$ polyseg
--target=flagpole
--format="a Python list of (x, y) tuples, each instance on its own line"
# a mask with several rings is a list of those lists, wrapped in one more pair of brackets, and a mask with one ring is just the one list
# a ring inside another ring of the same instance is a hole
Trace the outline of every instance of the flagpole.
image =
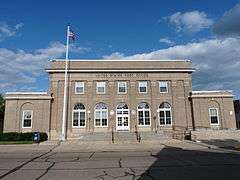
[(67, 34), (66, 45), (66, 49), (65, 66), (65, 76), (64, 87), (64, 91), (63, 108), (62, 125), (62, 129), (61, 140), (64, 141), (66, 140), (66, 123), (67, 107), (67, 86), (68, 80), (67, 76), (68, 66), (68, 58), (69, 42), (69, 37), (70, 27), (68, 24), (67, 29)]

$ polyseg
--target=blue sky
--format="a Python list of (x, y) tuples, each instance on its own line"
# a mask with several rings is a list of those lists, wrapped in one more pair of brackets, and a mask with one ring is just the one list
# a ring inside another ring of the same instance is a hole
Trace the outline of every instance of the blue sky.
[(240, 24), (239, 20), (240, 14), (240, 6), (236, 0), (196, 1), (184, 0), (180, 1), (174, 0), (165, 1), (155, 0), (141, 0), (101, 1), (97, 0), (79, 1), (36, 1), (25, 0), (21, 1), (1, 1), (0, 12), (0, 68), (1, 72), (0, 79), (0, 92), (13, 91), (38, 91), (47, 90), (48, 86), (47, 75), (44, 71), (44, 67), (49, 63), (49, 59), (64, 57), (66, 26), (69, 22), (77, 35), (76, 41), (72, 43), (70, 58), (88, 59), (109, 58), (171, 59), (180, 58), (189, 58), (197, 69), (193, 76), (193, 89), (199, 90), (232, 89), (237, 98), (240, 97), (240, 76), (238, 72), (240, 65), (239, 59), (240, 55)]

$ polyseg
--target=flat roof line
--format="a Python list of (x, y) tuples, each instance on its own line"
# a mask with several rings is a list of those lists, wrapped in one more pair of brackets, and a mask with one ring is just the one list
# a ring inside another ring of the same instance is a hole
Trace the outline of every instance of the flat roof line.
[(47, 95), (47, 92), (7, 92), (4, 94), (9, 95), (16, 95), (17, 94), (24, 95), (28, 94), (33, 95)]
[[(191, 62), (191, 60), (187, 59), (69, 59), (69, 61), (73, 61), (74, 63), (74, 61), (79, 62), (77, 61), (93, 62), (99, 62), (104, 61), (102, 62), (107, 61), (107, 62), (110, 61), (135, 61), (133, 62), (138, 61), (151, 61), (149, 62), (153, 61), (168, 62)], [(53, 61), (65, 61), (65, 59), (53, 59), (49, 61), (55, 62)]]
[(192, 91), (193, 95), (195, 93), (224, 93), (225, 92), (232, 93), (232, 90), (211, 90), (213, 91), (209, 90), (207, 91)]

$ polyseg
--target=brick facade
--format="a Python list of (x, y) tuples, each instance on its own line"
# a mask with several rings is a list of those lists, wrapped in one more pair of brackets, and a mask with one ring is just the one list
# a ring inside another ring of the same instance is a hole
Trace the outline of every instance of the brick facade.
[[(129, 115), (128, 119), (129, 131), (134, 132), (136, 129), (140, 131), (185, 130), (190, 130), (201, 127), (207, 128), (232, 129), (236, 128), (232, 98), (232, 94), (228, 92), (217, 92), (197, 94), (192, 91), (192, 78), (191, 74), (194, 70), (190, 61), (186, 60), (167, 61), (157, 60), (79, 60), (79, 61), (69, 61), (68, 80), (68, 95), (67, 118), (66, 129), (68, 138), (78, 137), (80, 133), (91, 132), (108, 132), (117, 130), (118, 122), (116, 111), (117, 106), (122, 103), (128, 106)], [(59, 139), (61, 134), (62, 126), (63, 97), (64, 89), (64, 61), (55, 60), (51, 62), (51, 68), (47, 69), (50, 82), (48, 94), (37, 94), (33, 95), (25, 93), (24, 95), (20, 93), (6, 94), (6, 109), (5, 116), (4, 131), (25, 131), (19, 124), (22, 122), (22, 114), (23, 109), (33, 109), (33, 127), (29, 131), (41, 131), (48, 132), (51, 139)], [(95, 107), (97, 103), (104, 103), (107, 107), (107, 114), (108, 118), (107, 126), (103, 127), (95, 126)], [(78, 103), (82, 103), (85, 107), (85, 126), (81, 127), (73, 127), (73, 112), (74, 106)], [(138, 109), (138, 105), (143, 102), (149, 104), (150, 116), (150, 125), (145, 126), (139, 125)], [(171, 106), (171, 125), (160, 125), (159, 108), (160, 104), (166, 102)], [(219, 119), (221, 123), (217, 126), (211, 126), (209, 121), (208, 108), (216, 105), (219, 110)], [(96, 91), (96, 82), (106, 82), (106, 90), (105, 94), (98, 94)], [(75, 94), (75, 82), (84, 82), (84, 94)], [(118, 82), (127, 82), (127, 92), (124, 94), (118, 94)], [(138, 83), (141, 81), (147, 82), (147, 93), (139, 93)], [(167, 87), (168, 91), (165, 93), (160, 93), (159, 88), (159, 82), (167, 81)]]

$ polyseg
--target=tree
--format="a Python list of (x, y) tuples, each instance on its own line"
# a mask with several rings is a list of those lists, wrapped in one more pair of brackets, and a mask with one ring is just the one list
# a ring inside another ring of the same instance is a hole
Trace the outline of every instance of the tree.
[(5, 107), (5, 101), (2, 94), (0, 94), (0, 116), (3, 116), (4, 115)]

